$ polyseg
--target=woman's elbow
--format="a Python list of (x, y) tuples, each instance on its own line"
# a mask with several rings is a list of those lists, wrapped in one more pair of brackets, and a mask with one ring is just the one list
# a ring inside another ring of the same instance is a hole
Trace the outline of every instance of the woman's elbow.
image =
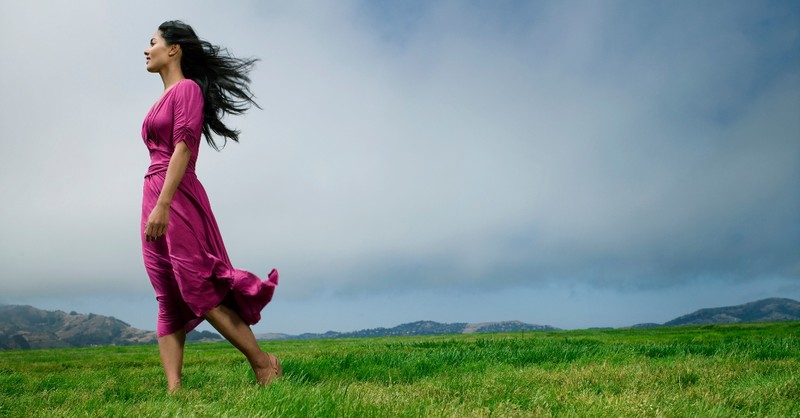
[(185, 158), (189, 158), (191, 156), (192, 152), (184, 141), (179, 141), (176, 145), (175, 147), (174, 154)]

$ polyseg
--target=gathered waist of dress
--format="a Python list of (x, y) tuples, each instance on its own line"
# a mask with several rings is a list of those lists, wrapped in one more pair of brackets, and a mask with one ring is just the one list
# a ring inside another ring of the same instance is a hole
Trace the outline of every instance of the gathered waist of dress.
[[(166, 172), (168, 168), (169, 164), (168, 162), (155, 162), (150, 165), (144, 177), (147, 177), (159, 173)], [(193, 164), (189, 164), (186, 169), (184, 176), (189, 175), (194, 176), (195, 174)]]

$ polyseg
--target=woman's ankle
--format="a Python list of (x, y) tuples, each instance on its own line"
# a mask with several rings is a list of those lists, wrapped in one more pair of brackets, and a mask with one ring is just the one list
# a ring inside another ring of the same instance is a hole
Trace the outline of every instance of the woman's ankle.
[(178, 392), (182, 389), (182, 382), (180, 379), (173, 381), (168, 381), (168, 386), (167, 390), (169, 394), (174, 394)]

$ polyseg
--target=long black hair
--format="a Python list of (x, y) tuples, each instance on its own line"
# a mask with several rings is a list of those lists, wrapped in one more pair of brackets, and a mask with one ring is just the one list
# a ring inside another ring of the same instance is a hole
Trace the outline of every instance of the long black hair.
[(168, 45), (179, 44), (182, 52), (181, 68), (185, 77), (194, 80), (201, 88), (204, 98), (204, 120), (202, 131), (209, 145), (218, 151), (222, 148), (215, 142), (211, 132), (224, 138), (223, 148), (228, 139), (238, 142), (239, 131), (226, 126), (221, 119), (228, 114), (236, 115), (243, 114), (252, 105), (259, 108), (249, 87), (250, 79), (248, 75), (258, 60), (254, 58), (243, 59), (235, 58), (224, 48), (200, 39), (190, 26), (178, 20), (163, 22), (158, 29)]

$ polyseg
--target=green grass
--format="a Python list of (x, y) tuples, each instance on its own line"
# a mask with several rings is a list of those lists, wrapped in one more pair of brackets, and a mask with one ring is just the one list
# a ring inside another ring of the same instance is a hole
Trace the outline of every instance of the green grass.
[(627, 330), (594, 330), (415, 337), (269, 342), (261, 345), (282, 358), (285, 377), (269, 387), (256, 386), (245, 359), (226, 342), (187, 345), (184, 373), (184, 391), (168, 397), (156, 346), (109, 347), (0, 352), (0, 416), (477, 416), (753, 416), (800, 417), (800, 322), (788, 322)]

